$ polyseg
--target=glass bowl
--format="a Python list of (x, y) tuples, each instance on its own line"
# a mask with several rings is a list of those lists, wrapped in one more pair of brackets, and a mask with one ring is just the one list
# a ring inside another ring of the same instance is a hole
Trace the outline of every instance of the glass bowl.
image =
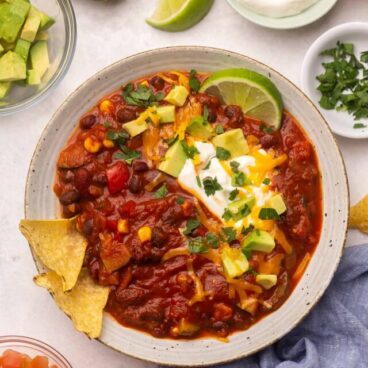
[(49, 365), (56, 365), (60, 368), (72, 368), (71, 364), (58, 352), (50, 346), (38, 340), (32, 338), (21, 336), (0, 336), (0, 356), (7, 350), (13, 350), (21, 353), (26, 354), (33, 358), (38, 355), (46, 356), (49, 360)]
[(76, 42), (77, 32), (75, 16), (72, 5), (70, 0), (32, 0), (31, 3), (41, 10), (55, 19), (55, 23), (48, 31), (49, 38), (48, 42), (50, 66), (44, 77), (41, 85), (37, 86), (23, 86), (19, 83), (13, 86), (9, 94), (4, 100), (0, 101), (0, 116), (11, 114), (27, 108), (39, 101), (55, 88), (58, 82), (62, 80), (70, 66), (74, 53)]

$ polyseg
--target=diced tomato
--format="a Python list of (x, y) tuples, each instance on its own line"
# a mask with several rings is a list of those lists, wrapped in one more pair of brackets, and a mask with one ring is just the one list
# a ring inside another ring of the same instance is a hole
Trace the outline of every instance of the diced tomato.
[(48, 362), (48, 358), (43, 356), (37, 356), (32, 360), (30, 368), (47, 368), (49, 367)]
[(112, 219), (107, 219), (106, 222), (106, 228), (110, 231), (116, 231), (117, 229), (117, 222), (119, 221)]
[(117, 194), (122, 190), (127, 188), (130, 174), (129, 175), (129, 170), (126, 164), (122, 161), (118, 161), (111, 166), (106, 169), (107, 184), (110, 194)]
[(3, 355), (2, 360), (2, 368), (22, 368), (23, 363), (24, 359), (23, 354), (20, 353), (12, 350), (6, 350)]
[(119, 212), (121, 216), (126, 218), (132, 216), (136, 207), (136, 203), (134, 201), (130, 200), (129, 199), (119, 210)]

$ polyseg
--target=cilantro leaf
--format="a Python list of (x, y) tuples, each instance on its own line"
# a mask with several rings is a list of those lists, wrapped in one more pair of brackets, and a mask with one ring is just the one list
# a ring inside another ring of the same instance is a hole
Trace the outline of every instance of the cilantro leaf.
[(250, 185), (251, 183), (249, 179), (247, 177), (243, 172), (236, 172), (232, 177), (231, 182), (232, 186), (237, 187), (241, 187), (245, 185)]
[(239, 163), (235, 161), (231, 161), (230, 164), (230, 166), (233, 172), (236, 173), (239, 171), (238, 169), (240, 165)]
[(192, 69), (190, 72), (189, 80), (189, 84), (192, 90), (196, 92), (198, 92), (200, 88), (201, 85), (200, 82), (197, 77), (197, 73), (196, 70)]
[(213, 233), (212, 232), (208, 232), (206, 235), (206, 241), (211, 247), (212, 248), (217, 249), (219, 246), (219, 240), (217, 236)]
[(269, 178), (265, 178), (262, 183), (266, 185), (269, 185), (271, 181)]
[(183, 232), (184, 235), (188, 235), (192, 233), (193, 230), (197, 229), (201, 225), (200, 221), (199, 221), (195, 219), (189, 219), (187, 222), (186, 227)]
[(133, 84), (129, 82), (123, 89), (122, 95), (125, 101), (129, 105), (144, 107), (149, 107), (147, 106), (155, 105), (164, 98), (164, 94), (161, 92), (159, 92), (156, 95), (151, 88), (141, 84), (135, 90)]
[(132, 150), (125, 146), (120, 146), (121, 151), (118, 151), (113, 154), (113, 158), (116, 159), (121, 159), (125, 160), (128, 165), (131, 165), (134, 159), (140, 158), (141, 157), (141, 153), (138, 151)]
[(196, 254), (200, 253), (204, 253), (208, 252), (208, 248), (205, 243), (205, 241), (203, 237), (197, 237), (193, 239), (190, 239), (188, 243), (188, 247), (190, 252)]
[(182, 205), (184, 202), (185, 201), (184, 198), (180, 197), (177, 197), (176, 199), (176, 203), (180, 205)]
[(231, 227), (224, 227), (222, 230), (223, 233), (226, 241), (229, 243), (236, 239), (236, 231)]
[(199, 153), (198, 149), (194, 146), (189, 146), (185, 140), (182, 140), (181, 143), (184, 151), (187, 157), (193, 159), (195, 155), (195, 154), (199, 154)]
[(234, 189), (234, 190), (230, 192), (229, 196), (229, 200), (232, 201), (234, 201), (236, 198), (239, 192), (239, 190), (238, 189)]
[(368, 126), (362, 123), (355, 123), (353, 127), (355, 129), (365, 128)]
[(231, 157), (231, 153), (226, 149), (222, 147), (216, 147), (216, 157), (220, 160), (226, 160), (230, 158)]
[(224, 133), (224, 129), (222, 125), (216, 125), (215, 129), (215, 133), (218, 135)]
[(158, 188), (154, 194), (154, 197), (158, 199), (163, 198), (168, 194), (168, 191), (166, 183), (164, 183), (159, 189)]
[(206, 195), (209, 196), (214, 195), (216, 191), (222, 190), (223, 189), (221, 185), (218, 182), (217, 177), (211, 178), (213, 177), (208, 176), (203, 179), (203, 185)]
[(263, 220), (274, 220), (279, 219), (279, 216), (277, 212), (274, 208), (262, 208), (259, 213), (259, 215), (258, 217)]
[(246, 229), (243, 225), (243, 227), (241, 231), (242, 234), (246, 236), (247, 235), (255, 229), (253, 228), (255, 228), (253, 224), (250, 224)]

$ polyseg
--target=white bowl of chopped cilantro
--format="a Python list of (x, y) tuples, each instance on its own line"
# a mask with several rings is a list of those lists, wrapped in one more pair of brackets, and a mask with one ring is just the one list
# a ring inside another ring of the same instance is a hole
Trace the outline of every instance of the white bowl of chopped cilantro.
[(358, 22), (353, 22), (340, 25), (331, 29), (318, 38), (312, 45), (308, 51), (303, 62), (301, 74), (301, 85), (306, 94), (314, 101), (328, 122), (332, 130), (338, 135), (351, 138), (368, 138), (368, 23)]
[(76, 40), (76, 21), (70, 0), (8, 0), (0, 3), (0, 116), (10, 114), (24, 109), (32, 105), (50, 92), (63, 77), (69, 68), (74, 52)]

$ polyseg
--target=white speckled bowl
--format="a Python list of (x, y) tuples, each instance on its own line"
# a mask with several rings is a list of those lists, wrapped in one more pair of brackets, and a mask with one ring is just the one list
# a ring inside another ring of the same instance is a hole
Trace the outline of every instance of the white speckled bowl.
[[(30, 167), (26, 189), (25, 206), (25, 214), (27, 218), (53, 218), (58, 215), (58, 202), (52, 190), (58, 153), (76, 126), (80, 116), (94, 105), (97, 100), (127, 82), (157, 71), (194, 68), (200, 71), (212, 71), (233, 67), (243, 67), (252, 69), (270, 77), (280, 90), (286, 107), (299, 121), (315, 146), (318, 155), (323, 184), (323, 206), (325, 214), (323, 218), (323, 229), (320, 241), (315, 253), (303, 277), (290, 297), (280, 309), (263, 319), (246, 331), (233, 334), (227, 343), (205, 338), (187, 341), (180, 340), (158, 339), (144, 333), (121, 326), (106, 314), (100, 341), (119, 351), (134, 357), (162, 364), (188, 366), (193, 367), (225, 362), (249, 355), (265, 347), (283, 336), (305, 317), (327, 288), (339, 262), (345, 239), (347, 224), (349, 196), (346, 175), (342, 158), (333, 136), (321, 114), (307, 97), (294, 85), (284, 77), (267, 66), (245, 56), (223, 50), (203, 47), (172, 47), (145, 52), (122, 60), (105, 69), (94, 76), (77, 89), (61, 106), (45, 129), (39, 141)], [(36, 260), (37, 267), (42, 270), (42, 264)]]

